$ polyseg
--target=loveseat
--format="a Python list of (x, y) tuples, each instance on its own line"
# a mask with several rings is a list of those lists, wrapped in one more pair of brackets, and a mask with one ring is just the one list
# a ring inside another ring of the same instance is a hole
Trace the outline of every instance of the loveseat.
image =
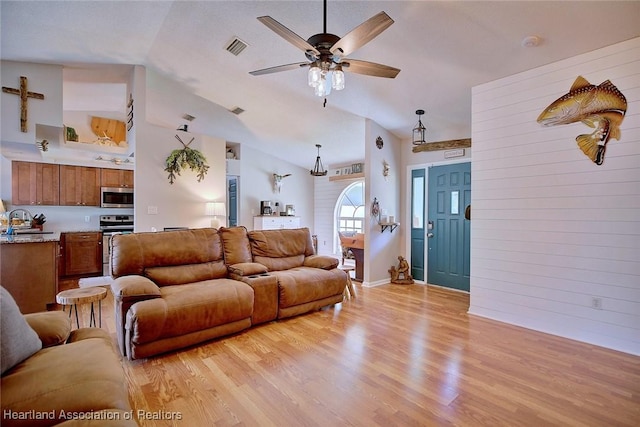
[(248, 231), (243, 226), (219, 229), (209, 228), (148, 233), (114, 235), (111, 241), (111, 265), (117, 334), (121, 353), (131, 359), (142, 358), (200, 343), (215, 338), (239, 332), (257, 324), (298, 315), (340, 302), (347, 282), (346, 273), (337, 268), (338, 260), (332, 257), (315, 255), (309, 229)]
[(135, 415), (131, 410), (128, 398), (126, 383), (119, 356), (114, 350), (110, 335), (104, 330), (97, 328), (82, 328), (71, 331), (70, 319), (64, 312), (58, 311), (45, 312), (22, 315), (10, 294), (1, 287), (1, 338), (2, 342), (1, 413), (0, 423), (3, 427), (12, 426), (48, 426), (52, 425), (73, 426), (136, 426)]

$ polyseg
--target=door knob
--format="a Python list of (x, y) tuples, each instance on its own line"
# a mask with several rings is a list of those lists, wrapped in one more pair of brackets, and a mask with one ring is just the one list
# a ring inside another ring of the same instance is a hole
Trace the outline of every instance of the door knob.
[(430, 232), (428, 234), (427, 232), (427, 236), (428, 238), (432, 238), (434, 237), (434, 233)]

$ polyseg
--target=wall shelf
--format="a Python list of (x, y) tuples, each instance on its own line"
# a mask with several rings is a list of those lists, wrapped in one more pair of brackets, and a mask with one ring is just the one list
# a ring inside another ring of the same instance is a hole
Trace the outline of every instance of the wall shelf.
[(381, 232), (383, 232), (387, 229), (389, 229), (391, 233), (401, 224), (399, 223), (393, 222), (395, 223), (379, 223), (379, 224), (381, 227)]
[(365, 177), (365, 173), (357, 173), (353, 174), (341, 175), (331, 176), (329, 177), (329, 181), (334, 181), (347, 180), (363, 178)]

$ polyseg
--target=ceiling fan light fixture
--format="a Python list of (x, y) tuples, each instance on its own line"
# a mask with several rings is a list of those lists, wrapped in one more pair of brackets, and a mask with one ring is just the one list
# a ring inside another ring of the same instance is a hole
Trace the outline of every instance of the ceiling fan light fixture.
[(329, 74), (329, 78), (327, 78), (329, 73), (322, 71), (320, 80), (318, 85), (314, 89), (314, 94), (319, 97), (324, 97), (328, 96), (331, 92), (332, 87), (330, 81), (331, 81), (331, 77)]
[(413, 139), (412, 141), (413, 145), (421, 145), (426, 143), (425, 136), (426, 130), (425, 126), (421, 123), (421, 115), (425, 114), (424, 110), (420, 109), (416, 111), (416, 115), (417, 114), (419, 118), (418, 123), (413, 130)]
[(401, 70), (378, 63), (345, 58), (350, 54), (363, 46), (380, 34), (394, 22), (385, 12), (380, 12), (359, 25), (342, 37), (327, 32), (327, 0), (324, 0), (324, 21), (323, 32), (313, 35), (307, 41), (270, 16), (261, 16), (256, 18), (262, 23), (291, 44), (304, 52), (307, 62), (302, 62), (277, 66), (251, 71), (250, 74), (255, 76), (309, 67), (307, 78), (308, 85), (313, 88), (315, 96), (326, 97), (332, 90), (343, 90), (345, 86), (343, 67), (349, 67), (348, 71), (353, 73), (386, 78), (394, 78)]
[(332, 88), (335, 90), (343, 90), (345, 87), (345, 78), (344, 73), (342, 70), (342, 66), (338, 65), (334, 70), (332, 73)]
[(309, 173), (313, 176), (326, 176), (328, 172), (324, 169), (320, 156), (319, 151), (321, 147), (320, 143), (316, 145), (318, 151), (318, 155), (317, 155), (314, 167)]
[(309, 69), (308, 74), (308, 82), (309, 86), (315, 88), (320, 84), (321, 76), (321, 70), (316, 61)]

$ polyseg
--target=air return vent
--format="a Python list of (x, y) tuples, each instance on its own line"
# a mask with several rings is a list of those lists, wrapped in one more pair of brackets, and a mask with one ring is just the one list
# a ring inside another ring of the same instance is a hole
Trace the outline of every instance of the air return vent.
[(225, 49), (229, 52), (236, 56), (238, 56), (247, 46), (247, 44), (235, 36), (231, 41), (226, 47)]
[(245, 110), (239, 107), (235, 107), (229, 110), (229, 111), (233, 113), (234, 114), (238, 115), (244, 112)]

